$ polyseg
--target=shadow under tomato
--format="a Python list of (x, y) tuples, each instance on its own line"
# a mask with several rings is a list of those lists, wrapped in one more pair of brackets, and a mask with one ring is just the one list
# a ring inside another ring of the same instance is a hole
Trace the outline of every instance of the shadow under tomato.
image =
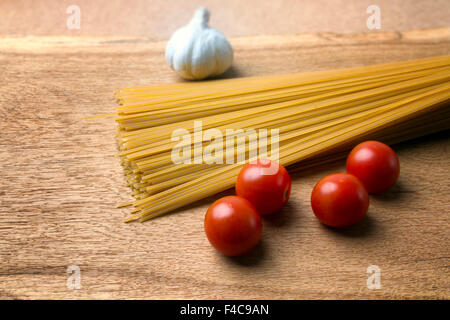
[(396, 183), (392, 188), (384, 192), (377, 194), (370, 194), (371, 197), (376, 200), (383, 201), (397, 201), (404, 200), (413, 196), (415, 192), (414, 190), (407, 189), (401, 179), (396, 182)]
[(288, 227), (298, 222), (300, 215), (298, 212), (298, 205), (297, 207), (292, 203), (288, 201), (284, 207), (279, 211), (270, 215), (262, 216), (263, 224), (270, 226), (268, 227), (283, 228)]
[(374, 220), (370, 215), (366, 215), (360, 222), (354, 225), (347, 227), (342, 228), (338, 228), (327, 226), (321, 223), (320, 223), (322, 227), (335, 234), (341, 236), (353, 238), (365, 237), (369, 237), (375, 234), (375, 232), (379, 230)]
[(218, 253), (221, 257), (226, 262), (247, 267), (255, 266), (261, 264), (265, 258), (267, 254), (266, 245), (264, 239), (261, 239), (260, 241), (253, 250), (241, 256), (234, 257), (226, 256), (222, 254)]

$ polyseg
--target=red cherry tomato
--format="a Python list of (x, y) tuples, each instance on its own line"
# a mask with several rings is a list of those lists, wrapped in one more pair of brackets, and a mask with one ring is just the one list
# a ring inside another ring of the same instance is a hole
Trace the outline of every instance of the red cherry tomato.
[(237, 178), (236, 187), (236, 194), (250, 201), (256, 208), (260, 215), (267, 215), (279, 211), (287, 202), (289, 198), (291, 186), (291, 179), (286, 169), (277, 163), (269, 160), (259, 160), (255, 163), (249, 163), (242, 168)]
[(399, 160), (395, 152), (388, 145), (375, 141), (366, 141), (356, 146), (350, 153), (347, 159), (346, 166), (347, 172), (357, 177), (362, 183), (369, 193), (379, 193), (387, 190), (395, 184), (399, 176), (400, 169)]
[(369, 197), (367, 192), (361, 182), (355, 177), (349, 174), (343, 173), (337, 173), (325, 177), (318, 182), (314, 188), (311, 195), (311, 205), (314, 213), (321, 222), (329, 226), (336, 227), (345, 227), (359, 222), (365, 215), (368, 209), (369, 203)]
[(207, 237), (211, 244), (219, 251), (228, 256), (239, 256), (246, 253), (256, 246), (260, 239), (262, 228), (262, 224), (261, 219), (253, 205), (247, 200), (243, 198), (235, 196), (227, 196), (215, 201), (210, 207), (205, 215), (204, 226)]

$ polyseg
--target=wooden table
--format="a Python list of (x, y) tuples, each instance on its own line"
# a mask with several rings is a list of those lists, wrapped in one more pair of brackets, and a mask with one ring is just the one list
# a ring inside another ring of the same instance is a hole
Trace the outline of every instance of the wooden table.
[[(45, 36), (49, 35), (88, 36), (94, 35), (101, 36), (115, 35), (136, 36), (148, 36), (155, 40), (167, 40), (173, 31), (188, 22), (196, 8), (206, 5), (211, 11), (211, 25), (217, 28), (229, 37), (243, 36), (299, 34), (321, 31), (341, 33), (358, 33), (367, 31), (366, 21), (369, 16), (366, 12), (368, 5), (377, 4), (381, 11), (381, 31), (401, 31), (415, 29), (426, 29), (442, 27), (449, 27), (450, 2), (446, 0), (380, 0), (374, 1), (348, 0), (244, 0), (185, 0), (76, 0), (72, 1), (50, 0), (1, 0), (0, 5), (0, 35), (32, 35)], [(70, 15), (65, 12), (70, 5), (77, 5), (81, 11), (81, 22), (80, 29), (68, 29), (65, 22)]]
[[(449, 203), (450, 142), (448, 131), (394, 146), (401, 160), (401, 176), (397, 185), (383, 196), (372, 197), (368, 217), (355, 227), (340, 232), (322, 226), (311, 212), (309, 198), (313, 185), (326, 174), (344, 170), (342, 161), (310, 171), (294, 174), (291, 200), (284, 212), (265, 220), (262, 243), (249, 255), (239, 258), (228, 258), (219, 254), (209, 245), (203, 230), (203, 218), (207, 207), (217, 196), (209, 198), (180, 212), (144, 223), (124, 224), (123, 220), (129, 209), (115, 209), (117, 204), (130, 199), (116, 154), (114, 137), (115, 125), (111, 118), (83, 121), (83, 117), (111, 112), (115, 106), (112, 91), (122, 87), (180, 81), (164, 62), (164, 42), (155, 42), (147, 38), (125, 37), (11, 37), (0, 39), (0, 159), (2, 166), (0, 182), (0, 298), (68, 298), (138, 298), (153, 299), (210, 298), (214, 299), (239, 298), (289, 299), (356, 298), (450, 298)], [(328, 33), (305, 34), (294, 36), (255, 36), (230, 39), (235, 51), (235, 64), (226, 76), (263, 75), (346, 67), (448, 54), (450, 50), (450, 30), (444, 28), (435, 30), (344, 35)], [(81, 271), (81, 290), (70, 290), (66, 285), (69, 265), (78, 265)], [(381, 271), (381, 290), (369, 290), (366, 285), (369, 265), (377, 265)]]

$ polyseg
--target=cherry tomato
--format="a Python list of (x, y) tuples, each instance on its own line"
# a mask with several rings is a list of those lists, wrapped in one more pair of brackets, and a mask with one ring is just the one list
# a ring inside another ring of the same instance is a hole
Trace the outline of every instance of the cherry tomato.
[(207, 237), (211, 244), (219, 251), (228, 256), (239, 256), (246, 253), (256, 246), (260, 239), (262, 230), (262, 224), (261, 219), (253, 205), (246, 199), (236, 196), (227, 196), (215, 201), (209, 208), (205, 216), (204, 225)]
[(321, 222), (329, 226), (336, 227), (345, 227), (359, 222), (365, 215), (368, 209), (369, 203), (369, 197), (367, 192), (362, 184), (357, 178), (352, 175), (344, 173), (337, 173), (325, 177), (318, 182), (314, 188), (311, 195), (311, 205), (314, 213)]
[(259, 160), (255, 163), (249, 163), (242, 168), (237, 178), (236, 187), (236, 194), (250, 201), (256, 208), (260, 215), (267, 215), (279, 211), (287, 202), (289, 198), (291, 186), (291, 179), (286, 169), (277, 163), (269, 160)]
[(367, 141), (357, 145), (350, 153), (347, 159), (346, 166), (347, 172), (357, 177), (362, 183), (369, 193), (379, 193), (387, 190), (395, 184), (399, 176), (400, 170), (399, 160), (395, 152), (388, 145), (375, 141)]

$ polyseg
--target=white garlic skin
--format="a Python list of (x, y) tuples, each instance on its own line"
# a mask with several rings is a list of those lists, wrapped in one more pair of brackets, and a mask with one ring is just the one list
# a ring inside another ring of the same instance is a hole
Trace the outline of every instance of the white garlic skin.
[(186, 79), (194, 80), (198, 80), (219, 75), (225, 72), (231, 66), (233, 59), (233, 51), (231, 46), (227, 39), (220, 31), (208, 26), (209, 16), (209, 11), (205, 8), (200, 8), (195, 13), (189, 24), (177, 30), (171, 37), (166, 47), (166, 58), (168, 65), (182, 77)]

